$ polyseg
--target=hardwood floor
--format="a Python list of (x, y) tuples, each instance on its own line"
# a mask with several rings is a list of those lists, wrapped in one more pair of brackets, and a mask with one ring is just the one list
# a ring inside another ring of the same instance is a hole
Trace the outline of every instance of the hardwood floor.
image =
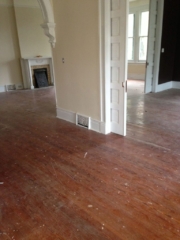
[(180, 240), (180, 152), (179, 147), (180, 91), (176, 90), (156, 94), (143, 95), (139, 89), (139, 94), (134, 94), (132, 90), (128, 95), (128, 133), (126, 138), (113, 134), (105, 136), (76, 126), (56, 118), (54, 94), (54, 88), (36, 90), (2, 93), (0, 95), (0, 229), (0, 239), (29, 240), (109, 240), (154, 240), (158, 239), (167, 240)]
[(128, 94), (128, 109), (127, 122), (128, 120), (127, 136), (137, 140), (152, 144), (156, 146), (164, 148), (164, 150), (176, 152), (176, 153), (180, 154), (180, 94), (180, 90), (174, 89), (154, 94), (155, 93), (151, 93), (144, 96), (143, 91), (144, 85), (142, 81), (128, 81), (128, 85), (129, 89)]

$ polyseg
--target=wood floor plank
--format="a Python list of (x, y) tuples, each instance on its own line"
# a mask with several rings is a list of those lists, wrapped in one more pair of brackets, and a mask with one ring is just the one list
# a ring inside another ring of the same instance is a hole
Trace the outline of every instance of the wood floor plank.
[[(178, 131), (173, 131), (178, 124), (177, 119), (179, 115), (178, 108), (178, 93), (175, 94), (175, 100), (171, 99), (174, 95), (170, 93), (169, 106), (163, 107), (162, 101), (168, 101), (168, 95), (144, 96), (131, 93), (129, 97), (129, 103), (133, 100), (134, 106), (128, 105), (129, 122), (128, 127), (128, 136), (124, 138), (114, 134), (104, 135), (78, 127), (74, 125), (56, 118), (54, 94), (54, 88), (47, 88), (38, 90), (11, 92), (0, 94), (0, 101), (4, 103), (0, 107), (0, 177), (0, 225), (0, 239), (37, 240), (45, 239), (50, 240), (63, 239), (92, 240), (150, 240), (154, 239), (173, 240), (180, 239), (180, 160), (178, 140), (180, 136)], [(142, 122), (142, 98), (149, 112), (152, 107), (154, 112), (161, 106), (162, 112), (161, 126), (157, 115), (150, 119), (146, 117)], [(166, 124), (172, 119), (172, 128)], [(171, 129), (174, 134), (170, 140)], [(164, 110), (169, 112), (167, 118)], [(155, 106), (156, 98), (159, 103)]]

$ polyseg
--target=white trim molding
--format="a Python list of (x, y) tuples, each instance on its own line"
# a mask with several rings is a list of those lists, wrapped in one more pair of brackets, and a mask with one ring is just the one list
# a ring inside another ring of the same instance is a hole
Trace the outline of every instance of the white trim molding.
[(157, 85), (156, 90), (156, 92), (159, 92), (167, 90), (172, 88), (172, 81), (169, 82)]
[(44, 23), (42, 24), (41, 25), (44, 30), (45, 35), (49, 38), (49, 41), (53, 48), (54, 46), (55, 48), (56, 38), (55, 29), (56, 23), (55, 25), (54, 17), (53, 8), (50, 0), (37, 0), (39, 4), (43, 15)]
[(180, 82), (172, 81), (172, 88), (176, 89), (180, 89)]
[[(71, 123), (76, 124), (76, 113), (71, 111), (67, 110), (57, 107), (57, 118), (67, 121)], [(90, 129), (88, 130), (92, 130), (99, 133), (106, 134), (105, 129), (105, 123), (97, 120), (95, 120), (91, 118), (90, 119)]]
[(161, 46), (162, 34), (163, 24), (164, 6), (164, 0), (158, 0), (158, 9), (157, 18), (156, 35), (155, 47), (154, 64), (153, 78), (152, 87), (152, 92), (158, 92), (159, 87), (158, 83), (159, 77), (160, 59), (161, 55)]
[(5, 92), (6, 92), (6, 87), (4, 86), (0, 86), (0, 93)]
[(180, 82), (172, 81), (169, 82), (157, 85), (156, 92), (159, 92), (171, 89), (180, 89)]
[[(11, 90), (20, 90), (24, 89), (23, 84), (21, 83), (14, 83), (16, 84), (12, 83), (10, 84), (8, 84), (0, 86), (0, 93), (5, 92), (7, 92)], [(13, 88), (13, 89), (10, 88), (14, 87)]]
[(103, 67), (104, 87), (104, 112), (105, 130), (106, 134), (111, 132), (110, 112), (110, 81), (111, 75), (110, 71), (111, 47), (111, 29), (110, 14), (111, 4), (110, 0), (106, 0), (102, 6), (102, 11), (104, 23), (104, 35), (102, 39), (103, 43), (103, 47), (102, 56), (104, 60), (103, 63), (104, 65)]
[(105, 116), (104, 115), (104, 81), (104, 0), (98, 0), (99, 14), (99, 55), (100, 73), (100, 120), (103, 121), (104, 121)]

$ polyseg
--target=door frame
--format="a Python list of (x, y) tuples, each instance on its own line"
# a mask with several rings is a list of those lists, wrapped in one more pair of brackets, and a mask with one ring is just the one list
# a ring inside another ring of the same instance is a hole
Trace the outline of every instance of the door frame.
[[(110, 69), (111, 63), (110, 65), (111, 55), (111, 33), (110, 12), (111, 0), (98, 0), (99, 2), (99, 34), (100, 40), (99, 42), (100, 50), (99, 54), (100, 58), (100, 102), (101, 122), (104, 122), (101, 133), (102, 132), (105, 134), (111, 133), (110, 108)], [(126, 108), (125, 110), (125, 116), (126, 114)], [(127, 25), (126, 28), (127, 30)], [(124, 81), (126, 80), (125, 78)]]
[(163, 24), (164, 6), (164, 0), (158, 0), (158, 5), (157, 20), (156, 33), (155, 50), (154, 67), (153, 77), (152, 88), (152, 92), (156, 93), (157, 92), (159, 76), (160, 63), (161, 51), (161, 44), (162, 36)]
[[(110, 20), (109, 22), (110, 16), (110, 10), (111, 0), (99, 0), (99, 32), (100, 42), (99, 40), (100, 50), (99, 54), (100, 58), (100, 102), (101, 122), (104, 123), (102, 131), (105, 135), (111, 132), (110, 109), (110, 58), (111, 54), (110, 43)], [(156, 29), (155, 52), (153, 79), (152, 92), (157, 92), (158, 81), (159, 75), (159, 70), (161, 50), (162, 27), (163, 23), (164, 0), (158, 0), (157, 24)], [(128, 28), (128, 22), (125, 27)], [(128, 1), (130, 0), (125, 0)]]

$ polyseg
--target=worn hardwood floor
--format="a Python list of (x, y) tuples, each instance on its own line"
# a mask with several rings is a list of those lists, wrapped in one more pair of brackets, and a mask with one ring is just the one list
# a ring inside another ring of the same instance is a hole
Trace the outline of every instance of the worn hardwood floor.
[(0, 239), (5, 240), (76, 240), (154, 240), (158, 239), (167, 240), (180, 240), (180, 151), (179, 147), (180, 127), (180, 91), (175, 90), (157, 94), (151, 94), (144, 96), (139, 88), (139, 94), (134, 94), (135, 91), (129, 91), (128, 100), (128, 133), (126, 138), (113, 134), (105, 136), (76, 126), (56, 118), (54, 94), (54, 88), (47, 89), (2, 93), (0, 95), (0, 229)]

